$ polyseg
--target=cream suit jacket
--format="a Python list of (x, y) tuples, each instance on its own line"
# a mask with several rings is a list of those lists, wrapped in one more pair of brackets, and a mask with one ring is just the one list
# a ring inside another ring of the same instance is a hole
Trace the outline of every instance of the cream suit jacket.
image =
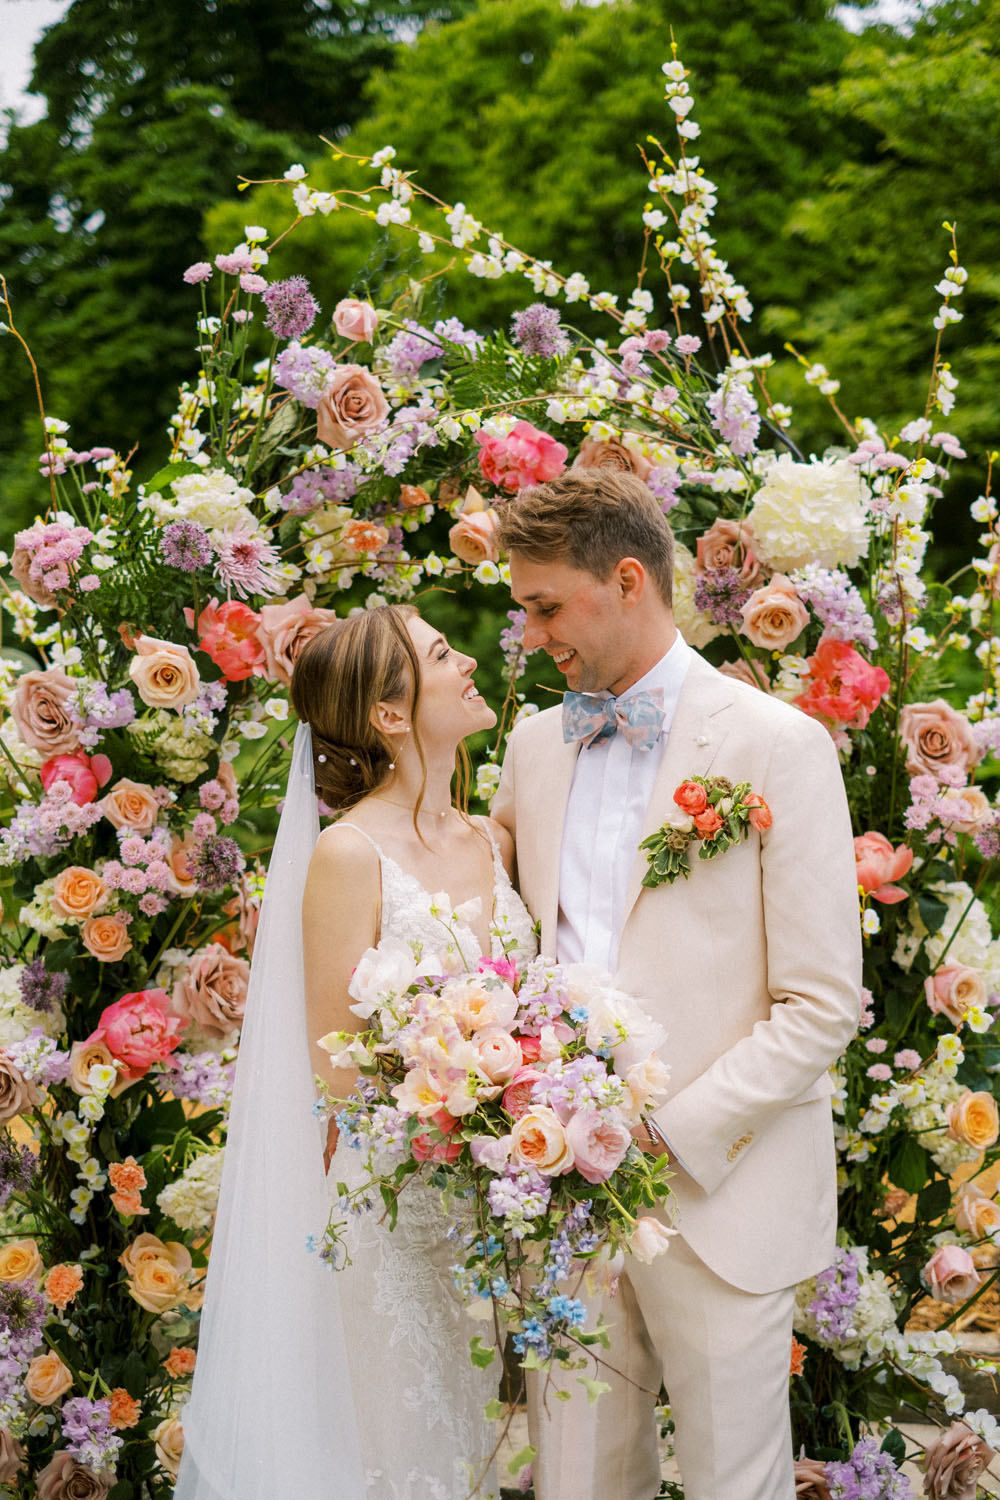
[[(665, 1025), (669, 1037), (661, 1051), (672, 1070), (669, 1100), (653, 1116), (684, 1170), (674, 1161), (675, 1223), (696, 1254), (726, 1282), (749, 1292), (772, 1292), (820, 1271), (832, 1261), (836, 1221), (835, 1165), (828, 1070), (857, 1028), (861, 983), (861, 940), (851, 825), (837, 754), (826, 730), (793, 707), (723, 675), (695, 654), (684, 683), (643, 828), (645, 838), (675, 810), (671, 794), (690, 775), (721, 774), (762, 794), (773, 813), (773, 827), (706, 862), (692, 857), (690, 878), (645, 890), (646, 853), (636, 852), (620, 945), (618, 983)], [(492, 814), (514, 835), (520, 892), (541, 926), (541, 952), (555, 955), (561, 834), (578, 744), (563, 744), (560, 707), (523, 720), (511, 735)]]

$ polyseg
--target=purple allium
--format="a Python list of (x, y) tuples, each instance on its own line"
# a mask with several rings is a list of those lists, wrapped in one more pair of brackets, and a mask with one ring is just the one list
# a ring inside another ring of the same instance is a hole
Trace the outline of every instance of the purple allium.
[(846, 1461), (829, 1461), (825, 1469), (831, 1495), (840, 1500), (913, 1500), (913, 1492), (908, 1479), (898, 1471), (890, 1455), (880, 1450), (875, 1438), (862, 1438)]
[(26, 1192), (35, 1178), (38, 1163), (36, 1157), (29, 1146), (17, 1146), (5, 1129), (0, 1134), (0, 1209), (5, 1208), (12, 1194)]
[(244, 599), (256, 594), (273, 594), (281, 589), (283, 582), (280, 572), (280, 553), (262, 537), (241, 526), (218, 536), (215, 542), (216, 562), (215, 571), (224, 587)]
[(198, 885), (202, 890), (211, 891), (223, 890), (234, 883), (245, 867), (245, 859), (236, 841), (229, 837), (213, 835), (194, 845), (189, 860), (191, 869)]
[(547, 358), (555, 358), (567, 354), (571, 343), (561, 328), (558, 310), (543, 303), (537, 302), (514, 314), (511, 323), (512, 339), (526, 354)]
[(265, 325), (277, 340), (299, 339), (311, 328), (320, 310), (319, 305), (311, 293), (307, 280), (301, 276), (295, 276), (273, 283), (261, 295), (268, 312)]
[(206, 530), (194, 522), (181, 520), (171, 523), (164, 528), (160, 540), (160, 553), (167, 565), (189, 573), (194, 572), (208, 564), (212, 557), (212, 546)]
[(708, 570), (695, 578), (694, 601), (697, 609), (711, 618), (718, 625), (739, 627), (742, 623), (742, 608), (752, 592), (743, 579), (739, 570), (733, 567)]
[(40, 956), (24, 967), (19, 979), (22, 1003), (36, 1011), (50, 1011), (54, 1005), (62, 1001), (68, 986), (68, 975), (63, 972), (50, 973), (46, 968), (44, 958)]
[(47, 1318), (48, 1309), (42, 1295), (25, 1282), (0, 1283), (0, 1332), (9, 1338), (9, 1352), (17, 1359), (26, 1360), (32, 1356), (40, 1341), (42, 1328)]

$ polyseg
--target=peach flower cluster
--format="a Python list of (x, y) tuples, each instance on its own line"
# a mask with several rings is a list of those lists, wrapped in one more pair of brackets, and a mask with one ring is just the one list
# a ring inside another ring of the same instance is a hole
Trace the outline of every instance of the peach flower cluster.
[(144, 1233), (137, 1236), (118, 1259), (126, 1272), (128, 1290), (137, 1303), (147, 1311), (158, 1314), (165, 1312), (178, 1305), (188, 1295), (192, 1263), (190, 1254), (184, 1245), (175, 1241), (163, 1242), (154, 1234)]
[(194, 1349), (187, 1347), (179, 1347), (171, 1350), (162, 1363), (165, 1370), (172, 1379), (182, 1378), (193, 1373), (196, 1362), (196, 1353)]
[(133, 1156), (129, 1155), (123, 1162), (111, 1163), (108, 1168), (108, 1176), (113, 1187), (112, 1202), (119, 1213), (128, 1216), (145, 1214), (150, 1211), (142, 1205), (140, 1194), (147, 1185), (146, 1173)]
[(42, 1286), (43, 1293), (48, 1301), (60, 1309), (65, 1309), (75, 1298), (83, 1287), (83, 1273), (80, 1265), (69, 1263), (57, 1263), (51, 1267), (45, 1276)]

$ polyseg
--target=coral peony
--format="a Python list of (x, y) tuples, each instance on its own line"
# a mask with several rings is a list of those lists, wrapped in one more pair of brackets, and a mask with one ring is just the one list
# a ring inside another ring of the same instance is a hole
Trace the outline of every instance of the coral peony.
[(197, 622), (200, 649), (205, 652), (218, 667), (227, 681), (236, 682), (260, 673), (265, 661), (265, 649), (259, 637), (260, 616), (245, 604), (238, 601), (228, 601), (220, 605), (213, 599), (199, 614)]
[(894, 848), (883, 833), (870, 831), (854, 838), (857, 883), (873, 899), (886, 904), (893, 904), (907, 899), (908, 892), (892, 883), (902, 877), (911, 869), (914, 852), (903, 843)]
[(98, 789), (107, 783), (112, 773), (112, 765), (108, 757), (102, 754), (91, 757), (79, 751), (74, 754), (55, 755), (43, 763), (39, 773), (43, 787), (47, 790), (55, 781), (65, 781), (71, 786), (71, 800), (80, 807), (95, 801)]
[(825, 639), (807, 661), (811, 677), (806, 691), (793, 700), (796, 705), (811, 716), (850, 728), (865, 728), (870, 717), (890, 688), (890, 678), (882, 668), (873, 666), (847, 643)]
[(124, 995), (102, 1012), (96, 1029), (87, 1040), (87, 1045), (99, 1041), (105, 1044), (118, 1064), (122, 1065), (129, 1080), (134, 1080), (145, 1075), (154, 1063), (166, 1059), (177, 1047), (186, 1023), (170, 1011), (170, 1002), (165, 990), (149, 989)]
[(486, 479), (497, 487), (513, 493), (526, 486), (554, 479), (565, 468), (568, 451), (565, 446), (524, 420), (519, 420), (506, 437), (491, 436), (482, 429), (474, 435), (480, 446), (479, 461), (481, 471)]

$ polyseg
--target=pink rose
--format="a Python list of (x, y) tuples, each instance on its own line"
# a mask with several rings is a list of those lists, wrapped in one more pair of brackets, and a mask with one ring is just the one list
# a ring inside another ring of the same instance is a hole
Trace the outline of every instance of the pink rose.
[(564, 1127), (554, 1112), (546, 1106), (533, 1105), (517, 1119), (512, 1131), (512, 1156), (514, 1160), (547, 1176), (563, 1175), (573, 1169), (574, 1157)]
[(516, 1040), (502, 1027), (487, 1027), (473, 1035), (472, 1041), (477, 1056), (478, 1066), (491, 1083), (507, 1083), (522, 1067), (521, 1049)]
[(74, 753), (80, 748), (79, 731), (69, 709), (75, 690), (74, 682), (62, 668), (51, 667), (43, 671), (30, 671), (20, 676), (11, 704), (10, 711), (22, 740), (45, 757)]
[(71, 786), (71, 800), (80, 807), (95, 801), (98, 789), (108, 781), (112, 773), (112, 764), (108, 757), (102, 754), (91, 757), (79, 750), (76, 754), (59, 754), (45, 761), (40, 770), (42, 785), (47, 791), (54, 782), (62, 780)]
[(322, 630), (335, 623), (338, 618), (335, 610), (314, 608), (305, 594), (301, 594), (283, 604), (263, 605), (260, 611), (257, 636), (264, 650), (263, 676), (269, 681), (277, 681), (288, 687), (296, 660), (307, 643)]
[(129, 664), (129, 674), (142, 701), (153, 708), (172, 708), (179, 711), (197, 698), (201, 688), (201, 681), (198, 669), (187, 647), (141, 634), (134, 637), (135, 656)]
[(775, 574), (769, 584), (755, 591), (742, 606), (742, 631), (752, 643), (759, 648), (774, 651), (784, 651), (802, 632), (808, 623), (809, 613), (790, 581), (783, 574)]
[(925, 993), (928, 1006), (933, 1014), (944, 1014), (956, 1027), (961, 1025), (966, 1011), (973, 1006), (982, 1007), (988, 999), (986, 982), (978, 971), (960, 964), (951, 964), (939, 969), (925, 980)]
[(1000, 1207), (993, 1199), (974, 1183), (965, 1181), (959, 1188), (954, 1201), (954, 1222), (956, 1229), (969, 1234), (976, 1240), (982, 1239), (1000, 1226)]
[(449, 531), (449, 547), (454, 555), (467, 564), (476, 565), (484, 561), (496, 562), (499, 558), (499, 549), (497, 539), (498, 525), (495, 511), (491, 509), (463, 514)]
[(902, 843), (894, 849), (888, 839), (879, 832), (870, 831), (854, 838), (857, 884), (873, 899), (886, 904), (893, 904), (907, 899), (908, 892), (891, 883), (905, 875), (911, 869), (914, 852)]
[(763, 577), (763, 568), (753, 549), (757, 542), (750, 521), (717, 518), (707, 532), (697, 539), (694, 569), (696, 574), (733, 568), (739, 572), (741, 583), (746, 587), (755, 588)]
[[(515, 1119), (522, 1117), (532, 1105), (532, 1091), (535, 1084), (545, 1075), (533, 1067), (525, 1065), (519, 1068), (512, 1076), (511, 1081), (503, 1093), (501, 1102), (505, 1111)], [(539, 1041), (535, 1038), (517, 1038), (523, 1058), (525, 1041)]]
[(650, 462), (623, 442), (612, 440), (600, 441), (589, 438), (582, 443), (572, 468), (609, 468), (619, 472), (633, 473), (641, 481), (646, 481), (651, 469)]
[(976, 1500), (978, 1480), (996, 1455), (994, 1450), (963, 1421), (955, 1419), (946, 1431), (939, 1433), (926, 1449), (924, 1493), (928, 1500)]
[(480, 447), (479, 464), (484, 477), (495, 486), (513, 493), (526, 486), (549, 481), (565, 469), (568, 451), (565, 446), (524, 420), (519, 420), (505, 438), (494, 437), (481, 430), (474, 435)]
[(379, 383), (367, 369), (358, 365), (350, 364), (339, 366), (319, 401), (317, 409), (317, 437), (320, 442), (333, 449), (349, 449), (370, 432), (381, 426), (388, 414), (389, 407)]
[(932, 1255), (921, 1272), (921, 1277), (931, 1296), (936, 1300), (955, 1304), (964, 1301), (976, 1291), (981, 1279), (974, 1262), (968, 1251), (957, 1245), (945, 1245), (938, 1248)]
[(632, 1140), (631, 1133), (625, 1125), (595, 1108), (583, 1108), (574, 1113), (566, 1125), (566, 1139), (574, 1158), (574, 1166), (589, 1183), (596, 1184), (606, 1181), (618, 1167), (628, 1150)]
[(930, 701), (908, 704), (903, 707), (899, 721), (899, 735), (906, 752), (906, 766), (912, 775), (927, 774), (937, 777), (945, 766), (958, 768), (966, 779), (984, 753), (977, 744), (968, 720), (941, 698)]
[(873, 666), (849, 645), (840, 641), (826, 640), (820, 642), (816, 652), (807, 661), (811, 676), (807, 690), (794, 699), (795, 704), (809, 715), (849, 728), (864, 728), (890, 687), (889, 675), (881, 668)]
[(370, 342), (378, 323), (378, 315), (372, 304), (352, 298), (346, 298), (339, 301), (333, 312), (333, 323), (337, 334), (351, 342)]
[(99, 804), (104, 815), (116, 829), (126, 828), (137, 834), (146, 835), (155, 827), (160, 814), (160, 805), (150, 785), (145, 783), (137, 783), (128, 778), (121, 778), (103, 798)]
[(721, 674), (733, 680), (744, 682), (749, 686), (769, 693), (771, 685), (765, 665), (759, 661), (748, 662), (742, 659), (723, 662), (718, 669)]
[(102, 1012), (96, 1029), (86, 1042), (103, 1041), (117, 1063), (124, 1067), (124, 1076), (131, 1081), (144, 1076), (156, 1062), (165, 1060), (178, 1047), (185, 1022), (170, 1012), (170, 1002), (165, 990), (150, 989), (124, 995)]
[(197, 624), (200, 647), (220, 669), (225, 680), (232, 682), (243, 680), (259, 672), (265, 660), (265, 651), (258, 635), (260, 617), (246, 605), (232, 599), (220, 605), (214, 598), (199, 614)]
[(250, 965), (245, 959), (232, 956), (219, 942), (213, 942), (190, 958), (181, 979), (173, 987), (173, 1004), (175, 1011), (210, 1036), (225, 1037), (242, 1022), (246, 998)]

